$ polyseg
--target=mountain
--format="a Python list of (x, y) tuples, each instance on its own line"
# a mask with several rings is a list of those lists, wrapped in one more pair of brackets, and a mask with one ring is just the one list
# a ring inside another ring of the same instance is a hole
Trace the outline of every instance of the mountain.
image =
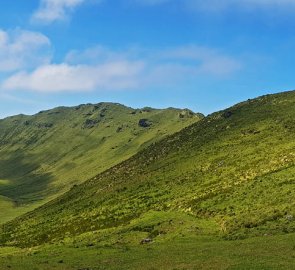
[(295, 181), (295, 90), (274, 95), (268, 95), (246, 101), (225, 110), (214, 113), (187, 127), (144, 148), (128, 159), (102, 172), (82, 183), (74, 186), (67, 192), (38, 208), (3, 225), (0, 234), (0, 265), (14, 269), (101, 269), (261, 269), (294, 269), (295, 213), (294, 209)]
[[(215, 113), (190, 126), (147, 147), (129, 159), (111, 168), (83, 183), (73, 187), (70, 191), (41, 207), (3, 226), (2, 243), (23, 246), (32, 246), (50, 242), (92, 231), (128, 226), (132, 223), (145, 219), (145, 215), (153, 210), (160, 216), (171, 218), (170, 212), (183, 213), (198, 220), (211, 223), (213, 233), (222, 233), (224, 237), (232, 239), (295, 231), (295, 217), (293, 197), (295, 192), (295, 142), (294, 138), (295, 124), (295, 92), (287, 92), (281, 94), (265, 96), (238, 104), (226, 110)], [(152, 230), (152, 235), (158, 235)]]
[(176, 132), (202, 118), (202, 114), (196, 114), (186, 109), (182, 110), (171, 108), (160, 110), (151, 108), (135, 109), (113, 103), (84, 104), (76, 107), (61, 107), (46, 111), (42, 111), (32, 116), (19, 115), (0, 120), (0, 208), (1, 212), (0, 223), (10, 220), (19, 215), (35, 208), (67, 191), (74, 186), (127, 159), (140, 150), (168, 135)]

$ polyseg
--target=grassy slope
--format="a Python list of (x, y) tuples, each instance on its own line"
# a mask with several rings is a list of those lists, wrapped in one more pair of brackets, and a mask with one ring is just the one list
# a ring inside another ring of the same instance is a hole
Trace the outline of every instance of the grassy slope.
[(295, 142), (294, 138), (295, 122), (295, 91), (276, 95), (266, 96), (239, 104), (225, 111), (216, 113), (158, 143), (153, 144), (135, 156), (86, 182), (71, 189), (71, 191), (33, 212), (5, 225), (4, 239), (20, 245), (38, 244), (62, 238), (65, 232), (69, 235), (77, 235), (84, 232), (126, 224), (150, 210), (165, 211), (177, 210), (197, 217), (214, 221), (221, 231), (229, 237), (244, 237), (248, 234), (261, 235), (268, 233), (294, 231), (294, 203), (291, 199), (294, 195), (295, 162)]
[[(295, 124), (295, 91), (280, 94), (265, 96), (239, 104), (227, 110), (213, 114), (197, 123), (145, 149), (130, 159), (75, 187), (69, 192), (36, 210), (2, 226), (1, 243), (12, 246), (27, 247), (48, 243), (56, 243), (32, 249), (19, 250), (6, 248), (1, 251), (0, 262), (11, 265), (16, 269), (37, 265), (45, 269), (134, 269), (294, 269), (294, 248), (295, 214), (294, 210), (295, 156), (295, 142), (294, 138)], [(148, 237), (154, 240), (151, 244), (141, 245), (140, 240)]]
[[(7, 221), (44, 203), (66, 191), (74, 185), (80, 183), (135, 154), (139, 150), (167, 135), (175, 132), (197, 121), (201, 116), (192, 114), (188, 111), (175, 109), (157, 110), (148, 108), (135, 110), (119, 104), (104, 103), (93, 105), (82, 105), (71, 108), (62, 107), (47, 111), (41, 112), (33, 116), (27, 116), (21, 115), (0, 120), (0, 204), (1, 212), (0, 223)], [(142, 127), (138, 124), (140, 119), (147, 119), (153, 124), (149, 127)]]

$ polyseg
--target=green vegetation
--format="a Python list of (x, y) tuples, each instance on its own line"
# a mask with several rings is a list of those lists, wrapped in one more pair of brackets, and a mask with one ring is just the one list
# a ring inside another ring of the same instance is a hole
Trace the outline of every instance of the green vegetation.
[[(295, 250), (294, 246), (295, 234), (256, 237), (248, 239), (231, 241), (225, 240), (217, 233), (218, 229), (214, 223), (203, 219), (197, 219), (184, 213), (174, 212), (157, 212), (151, 211), (126, 226), (90, 232), (74, 237), (68, 237), (57, 243), (30, 248), (22, 248), (8, 247), (0, 248), (0, 264), (3, 269), (25, 270), (38, 269), (74, 269), (90, 269), (94, 270), (105, 269), (135, 269), (168, 269), (182, 269), (200, 269), (217, 270), (228, 269), (233, 270), (258, 269), (273, 270), (284, 269), (288, 270), (294, 268)], [(153, 242), (141, 245), (140, 240), (153, 236)]]
[(53, 269), (66, 270), (90, 269), (95, 270), (140, 270), (144, 269), (153, 270), (159, 269), (168, 270), (199, 270), (251, 270), (255, 269), (272, 270), (287, 270), (294, 269), (295, 251), (294, 246), (295, 234), (271, 236), (231, 241), (225, 241), (211, 236), (197, 235), (182, 227), (184, 234), (176, 234), (169, 239), (161, 239), (161, 236), (150, 244), (143, 245), (138, 243), (136, 238), (144, 237), (142, 233), (134, 233), (127, 235), (112, 233), (113, 237), (108, 241), (102, 241), (93, 236), (88, 235), (84, 238), (74, 239), (70, 242), (50, 245), (28, 249), (6, 248), (0, 248), (0, 261), (1, 269), (26, 270), (49, 270)]
[[(0, 262), (17, 270), (21, 260), (23, 266), (28, 268), (37, 265), (36, 269), (105, 269), (294, 269), (295, 212), (294, 208), (295, 182), (295, 142), (294, 138), (295, 124), (295, 92), (286, 92), (275, 95), (268, 95), (238, 104), (226, 110), (212, 114), (178, 132), (148, 146), (130, 158), (73, 187), (69, 191), (32, 211), (4, 224), (1, 229), (0, 242), (3, 247)], [(141, 121), (141, 125), (149, 125), (151, 119)]]
[[(0, 196), (0, 204), (1, 210), (0, 223), (7, 221), (48, 201), (67, 191), (74, 186), (117, 164), (133, 155), (141, 149), (169, 134), (173, 133), (199, 120), (203, 115), (193, 113), (188, 110), (169, 109), (161, 110), (146, 108), (136, 110), (119, 104), (104, 103), (93, 105), (82, 105), (71, 108), (62, 107), (47, 111), (43, 111), (33, 116), (20, 115), (0, 120)], [(139, 121), (143, 119), (147, 119), (151, 124), (147, 127), (141, 127)]]

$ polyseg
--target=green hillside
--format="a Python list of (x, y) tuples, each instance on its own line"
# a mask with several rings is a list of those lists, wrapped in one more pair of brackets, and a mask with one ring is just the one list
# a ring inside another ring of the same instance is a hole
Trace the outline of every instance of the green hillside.
[(18, 269), (21, 261), (24, 270), (36, 265), (43, 269), (139, 269), (294, 269), (295, 205), (295, 91), (273, 95), (269, 95), (246, 101), (223, 111), (217, 112), (178, 132), (150, 145), (129, 159), (72, 188), (70, 191), (35, 210), (3, 225), (0, 236), (3, 247), (0, 251), (0, 262)]
[(253, 233), (259, 234), (271, 231), (292, 230), (294, 223), (285, 217), (293, 215), (293, 205), (291, 199), (293, 195), (295, 147), (294, 133), (295, 125), (295, 91), (282, 94), (262, 97), (239, 104), (227, 110), (213, 114), (180, 132), (152, 145), (135, 156), (79, 186), (74, 187), (70, 192), (32, 213), (6, 226), (7, 231), (13, 230), (15, 236), (20, 235), (12, 241), (36, 244), (63, 237), (65, 232), (74, 235), (93, 230), (111, 227), (127, 223), (150, 210), (165, 211), (178, 211), (185, 212), (200, 218), (213, 219), (220, 228), (230, 235)]
[(188, 110), (180, 110), (171, 108), (164, 110), (158, 110), (150, 108), (134, 109), (119, 104), (107, 103), (100, 103), (94, 105), (90, 104), (69, 108), (63, 106), (52, 110), (44, 111), (32, 116), (19, 115), (0, 120), (0, 208), (1, 212), (0, 223), (7, 221), (44, 203), (68, 190), (73, 186), (90, 178), (110, 167), (123, 161), (148, 145), (197, 121), (203, 116), (199, 114), (195, 114)]

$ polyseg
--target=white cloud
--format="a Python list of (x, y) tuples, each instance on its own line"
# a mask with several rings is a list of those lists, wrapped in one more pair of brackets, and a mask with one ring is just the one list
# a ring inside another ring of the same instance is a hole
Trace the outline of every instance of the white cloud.
[(2, 88), (7, 90), (11, 89), (16, 90), (29, 90), (39, 92), (51, 92), (74, 91), (89, 91), (99, 89), (121, 89), (132, 88), (136, 86), (138, 82), (138, 76), (142, 71), (144, 67), (144, 63), (140, 62), (134, 62), (123, 61), (119, 62), (112, 62), (96, 66), (84, 65), (75, 65), (62, 64), (54, 65), (54, 64), (42, 66), (30, 73), (26, 72), (20, 72), (10, 77), (3, 83)]
[(205, 75), (222, 78), (231, 75), (242, 67), (239, 61), (216, 50), (204, 47), (192, 46), (187, 46), (176, 48), (152, 51), (138, 48), (136, 49), (132, 48), (123, 52), (110, 50), (100, 46), (80, 52), (76, 51), (69, 52), (63, 64), (49, 64), (41, 66), (31, 72), (25, 71), (19, 72), (9, 77), (2, 83), (1, 88), (7, 90), (28, 90), (38, 92), (86, 91), (101, 90), (116, 90), (138, 88), (167, 84), (171, 84), (193, 78), (198, 79)]
[(0, 29), (0, 72), (9, 72), (22, 69), (35, 67), (36, 66), (47, 63), (49, 62), (51, 57), (50, 48), (50, 42), (48, 38), (42, 34), (37, 32), (33, 32), (20, 30), (8, 31), (4, 31)]
[(52, 23), (52, 22), (65, 19), (69, 14), (71, 12), (77, 7), (87, 1), (88, 0), (41, 0), (40, 5), (38, 9), (33, 15), (32, 17), (33, 21), (48, 23)]

